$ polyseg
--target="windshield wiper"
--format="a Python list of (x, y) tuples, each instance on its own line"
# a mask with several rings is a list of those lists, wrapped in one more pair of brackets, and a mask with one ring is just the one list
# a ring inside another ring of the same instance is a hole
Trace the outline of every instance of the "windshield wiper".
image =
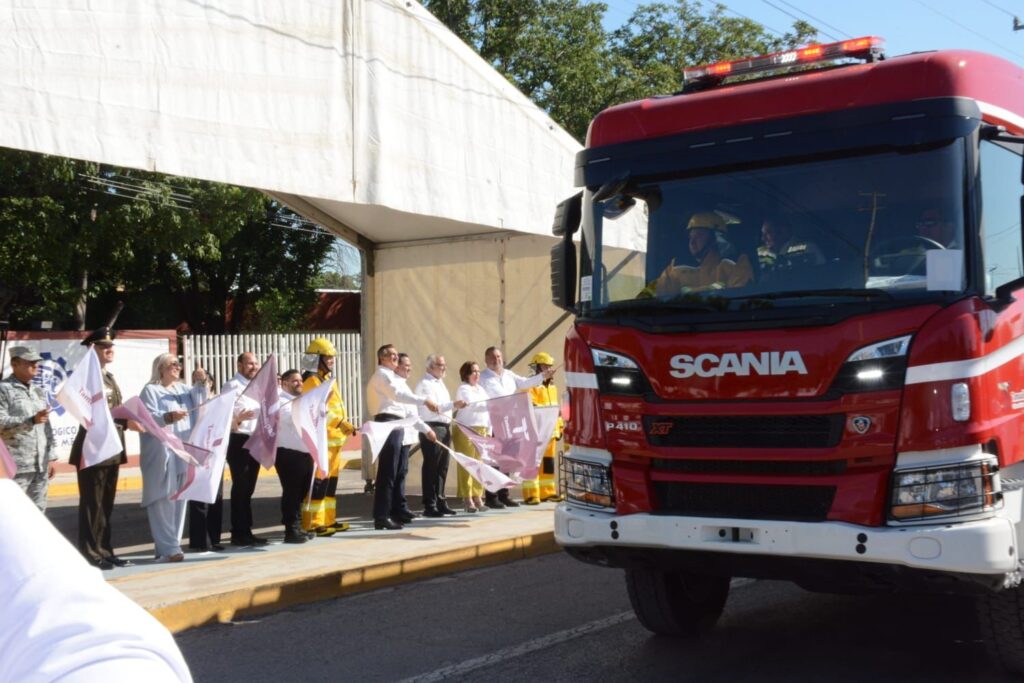
[(844, 297), (890, 301), (895, 300), (891, 293), (883, 289), (833, 288), (835, 289), (800, 290), (765, 293), (742, 298), (746, 300), (773, 300), (793, 298)]
[(608, 303), (608, 309), (613, 310), (620, 313), (627, 309), (642, 309), (646, 311), (653, 309), (662, 309), (672, 312), (686, 311), (695, 312), (716, 312), (721, 311), (728, 307), (728, 300), (719, 298), (707, 300), (691, 298), (678, 298), (667, 300), (650, 297)]

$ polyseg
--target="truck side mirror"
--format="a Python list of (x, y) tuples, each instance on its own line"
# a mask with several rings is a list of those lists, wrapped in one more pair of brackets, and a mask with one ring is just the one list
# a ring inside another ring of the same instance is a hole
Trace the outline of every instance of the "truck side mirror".
[(552, 232), (557, 237), (561, 237), (560, 241), (551, 248), (551, 281), (552, 301), (555, 306), (567, 311), (574, 311), (576, 302), (577, 260), (575, 247), (572, 237), (579, 228), (581, 217), (582, 191), (560, 203), (556, 209)]

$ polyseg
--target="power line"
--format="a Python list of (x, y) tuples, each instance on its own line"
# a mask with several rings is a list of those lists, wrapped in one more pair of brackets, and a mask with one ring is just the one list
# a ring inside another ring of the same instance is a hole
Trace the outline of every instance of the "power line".
[(784, 0), (779, 0), (777, 1), (790, 7), (814, 21), (831, 29), (847, 37), (853, 39), (852, 35), (814, 16), (791, 3)]
[[(774, 4), (768, 0), (762, 0), (762, 2), (797, 21), (804, 21), (802, 18)], [(815, 27), (815, 31), (821, 33), (835, 41), (839, 41), (839, 38), (819, 28)]]
[(986, 4), (987, 4), (996, 9), (1014, 18), (1017, 17), (1013, 13), (997, 5), (989, 0), (981, 0)]
[(921, 0), (915, 0), (915, 2), (943, 18), (975, 35), (1009, 53), (1024, 59), (1024, 55), (1002, 45), (951, 17), (926, 4)]
[(723, 2), (717, 3), (727, 11), (765, 29), (766, 30), (779, 36), (784, 38), (784, 33), (777, 30), (761, 22), (755, 20), (729, 7)]

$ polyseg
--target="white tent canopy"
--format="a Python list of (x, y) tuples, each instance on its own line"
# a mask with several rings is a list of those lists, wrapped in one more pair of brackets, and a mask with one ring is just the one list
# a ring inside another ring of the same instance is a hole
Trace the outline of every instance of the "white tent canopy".
[(263, 189), (363, 245), (505, 231), (547, 235), (556, 202), (572, 193), (572, 164), (578, 144), (418, 4), (405, 0), (37, 0), (0, 6), (0, 114), (0, 146), (15, 148)]

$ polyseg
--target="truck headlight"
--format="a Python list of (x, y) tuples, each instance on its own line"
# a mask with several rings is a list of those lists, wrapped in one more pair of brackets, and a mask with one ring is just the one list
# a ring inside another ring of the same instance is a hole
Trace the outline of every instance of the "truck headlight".
[(614, 507), (614, 495), (610, 468), (606, 465), (563, 457), (561, 469), (562, 490), (570, 501), (589, 506), (608, 507)]
[(635, 361), (624, 355), (598, 349), (591, 349), (597, 378), (599, 391), (603, 394), (640, 395), (650, 392), (649, 384)]
[(841, 393), (855, 393), (869, 391), (884, 391), (902, 388), (906, 373), (907, 355), (911, 339), (910, 334), (870, 344), (857, 350), (849, 356), (839, 370), (832, 388)]
[(992, 458), (961, 463), (894, 472), (890, 517), (898, 521), (918, 520), (944, 516), (971, 515), (993, 510), (1002, 506), (1002, 496), (997, 464)]

